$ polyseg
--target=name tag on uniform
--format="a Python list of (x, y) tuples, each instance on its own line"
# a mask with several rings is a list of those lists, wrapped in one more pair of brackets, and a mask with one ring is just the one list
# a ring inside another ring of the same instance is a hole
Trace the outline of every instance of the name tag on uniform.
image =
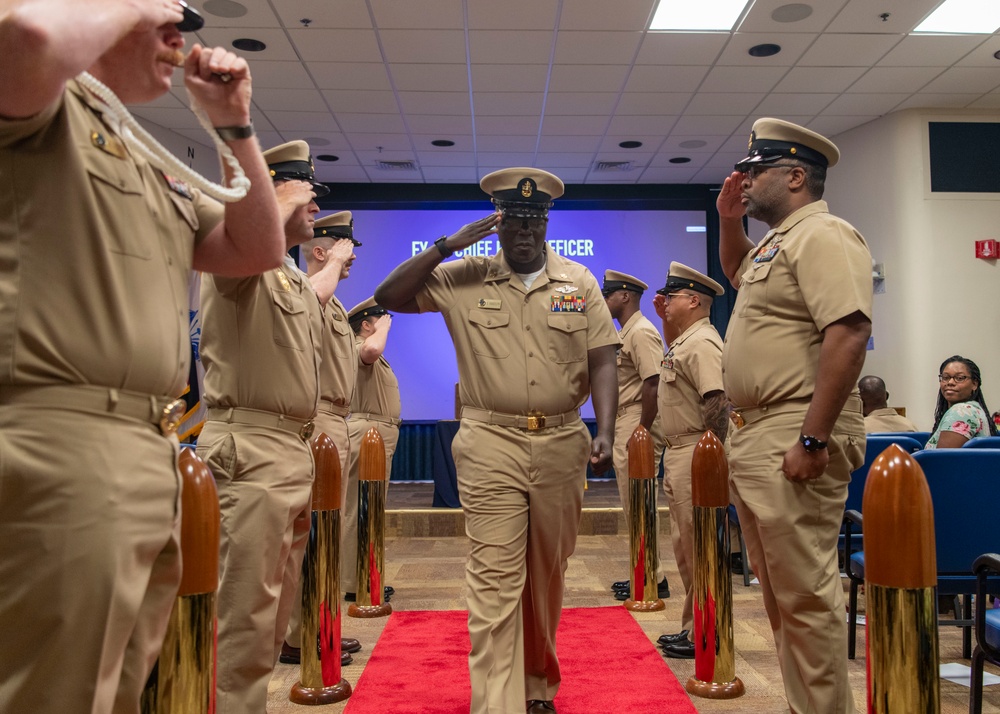
[(584, 313), (586, 310), (586, 297), (582, 295), (552, 295), (551, 302), (550, 312), (569, 312)]
[(488, 299), (482, 298), (478, 301), (477, 306), (482, 309), (494, 310), (498, 310), (501, 308), (502, 302), (500, 299)]

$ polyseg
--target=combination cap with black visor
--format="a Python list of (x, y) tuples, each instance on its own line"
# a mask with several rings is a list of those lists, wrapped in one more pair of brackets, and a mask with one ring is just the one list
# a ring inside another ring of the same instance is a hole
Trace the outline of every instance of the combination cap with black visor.
[(181, 6), (183, 14), (183, 20), (175, 25), (181, 33), (191, 32), (195, 32), (202, 29), (204, 25), (204, 19), (200, 13), (183, 0), (178, 0), (178, 4)]
[(721, 284), (704, 274), (684, 264), (674, 261), (670, 265), (665, 286), (655, 292), (665, 296), (681, 290), (690, 290), (713, 297), (723, 295), (725, 291)]
[(620, 290), (627, 290), (642, 295), (649, 286), (644, 282), (633, 276), (618, 271), (610, 270), (606, 270), (603, 277), (602, 294), (605, 298)]
[(348, 314), (348, 320), (352, 328), (356, 328), (359, 323), (367, 318), (376, 318), (390, 313), (385, 308), (377, 304), (373, 296), (351, 308)]
[(830, 141), (818, 133), (787, 121), (773, 118), (760, 118), (753, 124), (748, 146), (749, 155), (735, 165), (735, 170), (745, 173), (751, 166), (772, 164), (785, 159), (795, 159), (825, 168), (834, 166), (840, 158), (839, 149)]
[(351, 211), (341, 211), (329, 215), (315, 221), (314, 226), (314, 238), (328, 237), (335, 239), (349, 239), (355, 247), (362, 246), (361, 242), (354, 237), (353, 230), (354, 223)]
[(492, 197), (492, 202), (505, 217), (522, 218), (546, 218), (554, 200), (563, 195), (565, 187), (563, 181), (553, 174), (543, 170), (529, 167), (514, 167), (493, 172), (483, 177), (480, 182), (481, 189)]
[(324, 184), (316, 181), (314, 167), (308, 144), (302, 140), (295, 140), (264, 151), (263, 155), (268, 166), (270, 176), (274, 180), (305, 181), (311, 185), (317, 198), (329, 195), (330, 189)]

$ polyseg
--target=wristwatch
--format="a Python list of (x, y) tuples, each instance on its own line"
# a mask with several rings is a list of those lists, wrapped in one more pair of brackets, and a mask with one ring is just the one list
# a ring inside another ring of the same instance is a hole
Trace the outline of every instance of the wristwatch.
[(252, 121), (244, 126), (236, 126), (214, 127), (216, 132), (222, 140), (226, 141), (251, 138), (255, 134)]
[(435, 247), (437, 248), (443, 258), (447, 258), (453, 255), (454, 251), (448, 248), (446, 244), (447, 236), (442, 236), (434, 242)]
[(827, 448), (828, 442), (821, 440), (814, 436), (802, 435), (800, 433), (799, 440), (807, 452), (813, 452)]

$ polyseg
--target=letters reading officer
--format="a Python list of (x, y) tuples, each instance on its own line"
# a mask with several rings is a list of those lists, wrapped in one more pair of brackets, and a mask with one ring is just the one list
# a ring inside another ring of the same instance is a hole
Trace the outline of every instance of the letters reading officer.
[[(745, 423), (731, 439), (731, 491), (742, 524), (751, 563), (761, 582), (764, 602), (773, 630), (788, 703), (792, 712), (851, 712), (855, 708), (847, 677), (847, 651), (844, 599), (838, 565), (837, 543), (851, 471), (863, 463), (865, 442), (861, 403), (856, 386), (871, 329), (872, 296), (871, 257), (863, 237), (848, 223), (830, 214), (822, 197), (827, 169), (838, 161), (839, 151), (829, 140), (807, 129), (776, 119), (761, 119), (754, 123), (749, 155), (725, 181), (717, 203), (721, 227), (720, 258), (725, 274), (739, 290), (723, 351), (723, 388)], [(767, 224), (770, 229), (757, 247), (749, 241), (741, 223), (744, 213)]]
[[(585, 267), (551, 252), (545, 244), (549, 206), (563, 191), (563, 182), (547, 171), (513, 167), (484, 176), (480, 186), (492, 196), (499, 212), (467, 225), (397, 267), (376, 290), (375, 300), (387, 309), (405, 312), (441, 311), (454, 342), (458, 360), (462, 418), (453, 446), (467, 533), (472, 543), (467, 568), (472, 712), (507, 711), (545, 711), (558, 689), (560, 677), (554, 637), (561, 610), (566, 564), (575, 547), (588, 456), (597, 473), (608, 469), (612, 456), (617, 395), (615, 351), (619, 339), (595, 278)], [(443, 259), (493, 233), (496, 225), (502, 250), (493, 257), (470, 257), (442, 264)], [(592, 440), (577, 411), (592, 390), (598, 425), (597, 436)]]
[[(0, 712), (138, 712), (140, 692), (157, 657), (180, 580), (176, 415), (164, 410), (184, 389), (189, 373), (188, 291), (192, 269), (239, 275), (279, 266), (285, 246), (275, 199), (250, 121), (250, 75), (246, 61), (223, 49), (194, 46), (184, 61), (182, 32), (201, 28), (200, 17), (173, 1), (6, 0), (0, 7), (0, 197), (0, 493)], [(75, 79), (86, 69), (125, 104), (143, 104), (168, 93), (177, 60), (183, 60), (184, 83), (216, 127), (240, 127), (225, 140), (253, 185), (244, 200), (222, 206), (138, 154), (120, 127), (126, 117)]]

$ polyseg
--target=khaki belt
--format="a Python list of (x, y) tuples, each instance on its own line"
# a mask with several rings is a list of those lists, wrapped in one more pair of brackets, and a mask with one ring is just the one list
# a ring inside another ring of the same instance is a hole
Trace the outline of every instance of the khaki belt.
[(305, 420), (265, 411), (246, 408), (209, 408), (208, 413), (208, 420), (230, 423), (272, 427), (295, 433), (306, 442), (312, 436), (314, 429), (314, 424), (312, 420)]
[(320, 399), (318, 407), (320, 411), (332, 414), (346, 418), (350, 411), (348, 407), (337, 405), (328, 400)]
[(637, 408), (641, 409), (643, 403), (639, 402), (633, 402), (624, 406), (620, 406), (617, 411), (617, 417), (620, 417), (624, 415), (629, 411)]
[(400, 418), (396, 418), (380, 415), (368, 413), (352, 412), (350, 417), (359, 419), (372, 421), (389, 424), (395, 426), (400, 425), (402, 420)]
[(665, 443), (668, 448), (674, 448), (685, 445), (697, 443), (703, 435), (703, 433), (687, 433), (669, 436), (664, 439)]
[(145, 394), (112, 388), (87, 385), (0, 385), (0, 404), (27, 404), (68, 409), (78, 409), (102, 412), (137, 420), (156, 426), (165, 437), (176, 434), (177, 427), (186, 412), (186, 406), (183, 400)]
[[(792, 399), (761, 406), (734, 410), (732, 419), (738, 428), (754, 422), (766, 416), (796, 411), (807, 408), (811, 400), (811, 398)], [(856, 395), (849, 395), (841, 412), (856, 412), (861, 413), (862, 409), (861, 398)]]
[(462, 407), (461, 418), (501, 426), (512, 427), (531, 431), (563, 425), (579, 420), (579, 412), (575, 410), (561, 414), (553, 415), (515, 415), (468, 407)]

